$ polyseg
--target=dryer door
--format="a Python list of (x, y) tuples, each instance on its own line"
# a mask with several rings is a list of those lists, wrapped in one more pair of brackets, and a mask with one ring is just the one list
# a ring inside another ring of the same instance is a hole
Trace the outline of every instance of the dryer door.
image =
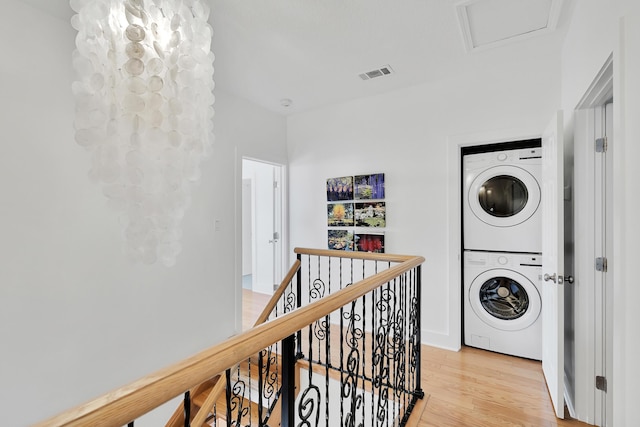
[(471, 284), (468, 296), (470, 305), (477, 316), (488, 325), (499, 330), (512, 331), (522, 330), (532, 325), (539, 317), (541, 310), (541, 298), (538, 290), (532, 282), (522, 274), (511, 270), (501, 269), (492, 269), (482, 273), (475, 278)]
[(532, 174), (519, 167), (508, 165), (502, 165), (486, 169), (474, 179), (469, 188), (468, 201), (471, 210), (476, 217), (487, 224), (499, 227), (509, 227), (517, 225), (529, 219), (536, 211), (540, 204), (541, 197), (539, 184)]

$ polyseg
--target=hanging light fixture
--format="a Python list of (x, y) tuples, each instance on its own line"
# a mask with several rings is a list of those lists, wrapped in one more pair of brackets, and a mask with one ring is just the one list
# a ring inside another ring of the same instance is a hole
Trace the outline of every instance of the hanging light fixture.
[(210, 152), (213, 141), (213, 54), (211, 50), (212, 27), (208, 24), (209, 8), (202, 0), (70, 0), (71, 7), (77, 14), (72, 17), (72, 25), (78, 32), (72, 60), (78, 77), (71, 87), (76, 101), (75, 136), (77, 143), (92, 152), (92, 165), (88, 176), (101, 183), (103, 192), (112, 206), (122, 213), (127, 254), (133, 260), (153, 264), (159, 259), (167, 266), (173, 265), (180, 250), (181, 220), (190, 201), (190, 181), (198, 181), (200, 161)]

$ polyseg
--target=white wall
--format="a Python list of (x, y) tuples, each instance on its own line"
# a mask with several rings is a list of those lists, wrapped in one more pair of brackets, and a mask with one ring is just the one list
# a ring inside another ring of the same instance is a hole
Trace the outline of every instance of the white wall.
[[(242, 218), (242, 158), (249, 158), (258, 159), (269, 162), (286, 165), (288, 161), (286, 134), (286, 121), (284, 117), (264, 109), (242, 98), (232, 95), (220, 90), (224, 86), (224, 82), (216, 82), (216, 115), (215, 119), (217, 142), (221, 139), (220, 135), (228, 134), (232, 136), (232, 142), (235, 147), (235, 156), (232, 164), (234, 168), (234, 181), (229, 174), (219, 185), (235, 187), (235, 198), (226, 199), (226, 204), (234, 200), (235, 210), (235, 218)], [(235, 267), (239, 278), (242, 273), (242, 247), (240, 243), (242, 239), (242, 224), (240, 220), (236, 222), (235, 234), (236, 238), (235, 255), (238, 262)], [(236, 330), (242, 330), (242, 318), (241, 314), (242, 294), (241, 282), (237, 282), (236, 291)], [(224, 34), (215, 33), (211, 49), (215, 52), (218, 45), (224, 42)], [(216, 61), (225, 61), (224, 55), (216, 55)], [(284, 251), (288, 252), (288, 247), (285, 239), (283, 239)], [(215, 27), (216, 14), (213, 18)], [(220, 109), (221, 104), (226, 107)]]
[[(225, 160), (229, 162), (226, 166), (233, 169), (233, 175), (228, 169), (226, 177), (217, 184), (223, 187), (234, 188), (234, 193), (231, 197), (219, 200), (232, 213), (237, 220), (235, 224), (235, 257), (238, 261), (234, 267), (237, 275), (236, 288), (236, 320), (235, 327), (237, 331), (242, 330), (242, 286), (241, 282), (242, 268), (242, 161), (243, 157), (254, 158), (287, 165), (286, 133), (286, 122), (284, 117), (266, 110), (246, 100), (220, 90), (221, 85), (218, 81), (216, 85), (216, 112), (215, 121), (216, 143), (223, 143), (233, 144), (234, 155)], [(212, 50), (216, 51), (216, 44), (224, 41), (214, 38)], [(217, 56), (216, 61), (224, 61), (224, 57)], [(233, 248), (227, 247), (229, 251)]]
[(449, 233), (451, 229), (459, 229), (459, 212), (449, 212), (450, 201), (460, 197), (456, 174), (458, 158), (451, 158), (448, 142), (463, 134), (478, 134), (497, 131), (504, 135), (540, 135), (560, 103), (559, 47), (549, 42), (539, 50), (526, 41), (500, 50), (492, 50), (474, 58), (473, 66), (444, 80), (291, 116), (288, 121), (291, 220), (291, 246), (326, 248), (327, 240), (325, 183), (327, 178), (346, 175), (385, 172), (386, 185), (387, 222), (385, 242), (387, 252), (423, 255), (427, 259), (423, 271), (423, 342), (453, 349), (460, 347), (460, 295), (459, 238)]
[(614, 133), (615, 137), (614, 160), (614, 253), (612, 259), (614, 274), (614, 326), (612, 324), (614, 369), (613, 376), (607, 379), (614, 398), (614, 426), (630, 426), (640, 424), (640, 415), (637, 410), (637, 402), (640, 397), (640, 371), (636, 362), (640, 349), (636, 325), (640, 324), (640, 314), (635, 303), (640, 298), (635, 271), (629, 267), (637, 263), (640, 234), (637, 228), (637, 217), (640, 206), (635, 185), (640, 179), (636, 162), (640, 131), (637, 126), (640, 112), (640, 90), (638, 86), (640, 47), (640, 35), (637, 30), (640, 23), (640, 3), (634, 0), (614, 0), (606, 2), (595, 0), (581, 0), (575, 2), (574, 14), (562, 51), (562, 103), (566, 119), (566, 134), (571, 135), (574, 121), (573, 111), (610, 54), (614, 54)]
[[(213, 156), (203, 163), (201, 182), (193, 188), (191, 205), (183, 221), (183, 250), (173, 268), (130, 264), (122, 253), (122, 231), (116, 214), (108, 209), (99, 187), (88, 180), (89, 154), (74, 142), (72, 125), (74, 109), (70, 86), (72, 80), (71, 57), (75, 33), (68, 24), (14, 0), (4, 0), (0, 24), (0, 127), (3, 137), (0, 146), (0, 395), (3, 425), (21, 426), (31, 424), (195, 353), (232, 334), (238, 325), (240, 276), (239, 213), (241, 180), (235, 145), (248, 146), (247, 140), (260, 140), (259, 152), (270, 149), (284, 154), (284, 119), (216, 90), (216, 140)], [(220, 231), (214, 230), (214, 219), (220, 219)]]

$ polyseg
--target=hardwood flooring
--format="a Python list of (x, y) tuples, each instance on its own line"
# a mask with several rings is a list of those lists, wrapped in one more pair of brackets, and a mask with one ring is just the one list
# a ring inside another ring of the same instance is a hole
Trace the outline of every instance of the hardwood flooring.
[[(455, 352), (422, 345), (422, 384), (426, 395), (421, 405), (417, 406), (409, 424), (418, 427), (486, 427), (503, 426), (540, 427), (587, 426), (587, 424), (566, 418), (562, 420), (555, 417), (544, 379), (540, 362), (500, 354), (464, 346), (461, 351)], [(246, 328), (251, 327), (268, 300), (268, 296), (243, 290), (243, 323)]]
[(571, 419), (560, 420), (555, 417), (544, 379), (540, 362), (495, 353), (464, 346), (461, 351), (455, 352), (422, 345), (422, 381), (427, 401), (417, 426), (422, 427), (446, 427), (471, 426), (475, 427), (504, 426), (550, 427), (555, 426), (587, 426), (587, 424)]

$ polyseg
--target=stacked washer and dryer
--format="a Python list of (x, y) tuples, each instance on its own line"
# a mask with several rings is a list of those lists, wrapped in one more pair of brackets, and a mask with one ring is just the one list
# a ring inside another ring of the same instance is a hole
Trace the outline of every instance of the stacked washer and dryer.
[[(539, 140), (508, 144), (509, 150), (500, 145), (499, 151), (474, 152), (470, 149), (463, 153), (463, 237), (464, 257), (463, 262), (464, 336), (466, 345), (511, 355), (540, 360), (542, 355), (541, 302), (541, 193), (540, 180), (542, 156)], [(488, 148), (474, 147), (478, 151)]]

